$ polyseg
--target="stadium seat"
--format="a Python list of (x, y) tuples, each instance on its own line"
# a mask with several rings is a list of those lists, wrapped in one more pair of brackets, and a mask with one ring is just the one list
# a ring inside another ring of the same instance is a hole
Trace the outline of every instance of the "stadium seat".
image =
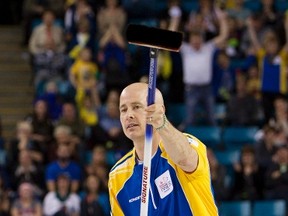
[(265, 215), (274, 216), (285, 216), (286, 214), (286, 205), (284, 200), (267, 200), (263, 201), (258, 201), (254, 202), (253, 209), (253, 216), (261, 216)]
[(2, 149), (0, 149), (0, 166), (1, 166), (5, 167), (7, 160), (7, 154), (6, 150)]
[(190, 126), (186, 128), (185, 131), (186, 132), (194, 136), (204, 143), (204, 144), (213, 149), (216, 149), (220, 147), (221, 141), (221, 128), (217, 127), (209, 126)]
[(214, 151), (214, 153), (215, 155), (220, 164), (222, 164), (226, 166), (231, 166), (235, 163), (239, 161), (240, 155), (240, 151), (235, 149), (233, 150), (216, 151)]
[(250, 144), (254, 144), (256, 141), (255, 137), (257, 130), (258, 132), (258, 127), (254, 126), (248, 127), (234, 127), (230, 126), (232, 127), (225, 127), (223, 130), (223, 135), (222, 137), (225, 148), (230, 149), (237, 149), (241, 148), (241, 146)]
[(252, 214), (251, 203), (248, 201), (225, 201), (227, 202), (222, 202), (219, 207), (219, 215), (224, 216), (251, 216)]
[(167, 106), (167, 117), (171, 123), (175, 126), (177, 126), (181, 124), (185, 116), (186, 111), (185, 110), (185, 105), (181, 103), (172, 103)]

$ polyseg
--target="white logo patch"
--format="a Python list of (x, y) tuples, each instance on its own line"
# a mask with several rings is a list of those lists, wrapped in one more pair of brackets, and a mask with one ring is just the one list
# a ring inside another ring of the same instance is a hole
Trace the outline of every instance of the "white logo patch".
[(189, 137), (187, 138), (189, 143), (194, 145), (196, 147), (200, 146), (199, 145), (199, 143), (195, 140), (192, 138)]
[(173, 191), (173, 185), (170, 174), (169, 170), (168, 170), (161, 175), (155, 179), (155, 183), (156, 185), (161, 198), (162, 199), (166, 197), (168, 195)]

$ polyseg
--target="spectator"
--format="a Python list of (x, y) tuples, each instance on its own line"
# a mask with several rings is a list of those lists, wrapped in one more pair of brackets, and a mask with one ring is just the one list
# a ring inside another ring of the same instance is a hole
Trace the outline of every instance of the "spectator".
[(106, 150), (104, 147), (100, 146), (95, 146), (92, 153), (92, 160), (86, 167), (86, 171), (88, 175), (94, 175), (98, 177), (99, 181), (99, 191), (104, 192), (108, 192), (108, 167), (106, 154)]
[(232, 187), (231, 195), (233, 199), (240, 200), (257, 200), (262, 198), (263, 180), (263, 172), (257, 163), (255, 156), (255, 152), (252, 146), (244, 146), (241, 150), (241, 154), (239, 163), (234, 164), (234, 183)]
[(214, 93), (216, 100), (216, 102), (222, 102), (226, 103), (230, 98), (233, 93), (235, 86), (236, 72), (231, 63), (231, 59), (224, 51), (220, 51), (216, 53), (216, 60), (213, 71), (212, 81)]
[(55, 184), (56, 184), (55, 191), (50, 191), (45, 197), (43, 201), (43, 210), (44, 216), (79, 216), (80, 214), (80, 198), (73, 190), (69, 190), (74, 187), (73, 186), (70, 188), (71, 184), (70, 176), (64, 173), (59, 173), (57, 176)]
[(62, 106), (62, 111), (61, 116), (56, 124), (56, 126), (60, 125), (64, 125), (70, 127), (71, 130), (75, 140), (75, 143), (81, 143), (82, 139), (84, 136), (84, 125), (82, 121), (80, 119), (75, 104), (74, 104), (70, 102), (64, 102)]
[(76, 95), (75, 99), (79, 109), (81, 104), (81, 100), (82, 101), (85, 94), (88, 93), (93, 96), (95, 101), (94, 100), (96, 107), (100, 102), (100, 98), (98, 94), (97, 77), (99, 72), (98, 67), (94, 61), (93, 63), (91, 50), (89, 48), (85, 48), (81, 50), (79, 57), (72, 65), (70, 69), (69, 76), (70, 81), (76, 90)]
[(98, 34), (99, 42), (99, 49), (98, 60), (101, 67), (101, 71), (105, 72), (105, 84), (108, 92), (112, 88), (122, 89), (129, 80), (130, 78), (127, 72), (126, 51), (126, 42), (124, 38), (124, 30), (126, 23), (127, 19), (127, 15), (123, 8), (118, 4), (118, 0), (106, 0), (105, 5), (99, 12), (97, 16), (97, 25), (99, 30)]
[(13, 182), (13, 186), (12, 189), (16, 191), (19, 185), (23, 182), (29, 182), (34, 185), (34, 194), (38, 196), (38, 197), (42, 197), (44, 195), (45, 189), (45, 185), (43, 175), (44, 177), (44, 171), (43, 173), (42, 167), (35, 165), (32, 160), (29, 151), (25, 150), (22, 150), (19, 155), (19, 164), (17, 164), (16, 168), (13, 173), (14, 173), (14, 178), (12, 178)]
[(61, 27), (55, 24), (55, 16), (52, 11), (46, 10), (43, 14), (42, 19), (43, 23), (42, 23), (33, 30), (29, 43), (29, 50), (32, 55), (33, 59), (33, 65), (35, 73), (34, 83), (36, 87), (43, 82), (47, 82), (49, 80), (58, 78), (62, 78), (63, 74), (63, 70), (65, 69), (65, 64), (66, 58), (64, 54), (65, 46), (63, 31)]
[(275, 97), (274, 106), (274, 113), (272, 117), (270, 118), (269, 123), (269, 124), (282, 127), (283, 130), (287, 137), (288, 137), (288, 102), (286, 97), (284, 96), (280, 96), (276, 98)]
[[(101, 203), (101, 199), (104, 200), (106, 195), (99, 193), (99, 178), (94, 175), (90, 175), (86, 178), (85, 185), (85, 193), (84, 197), (81, 202), (81, 216), (95, 216), (95, 215), (99, 216), (103, 216), (107, 215), (104, 209), (103, 203)], [(106, 206), (108, 201), (109, 203), (109, 199), (107, 199), (105, 204)]]
[(275, 126), (272, 126), (268, 124), (265, 124), (262, 130), (263, 132), (263, 137), (257, 141), (257, 142), (255, 145), (255, 149), (256, 159), (260, 167), (267, 169), (270, 164), (271, 164), (273, 160), (273, 156), (275, 152), (275, 141), (276, 135), (278, 132), (278, 131)]
[(52, 81), (48, 81), (44, 87), (43, 93), (42, 90), (37, 89), (36, 92), (36, 100), (44, 100), (47, 104), (48, 108), (47, 113), (48, 111), (48, 115), (54, 123), (56, 121), (60, 118), (63, 101), (63, 98), (60, 92), (59, 93), (59, 88), (56, 81), (50, 80)]
[(207, 156), (208, 158), (211, 175), (211, 179), (214, 192), (214, 197), (217, 202), (222, 201), (227, 199), (229, 194), (229, 184), (228, 186), (226, 182), (227, 172), (226, 168), (224, 165), (220, 164), (215, 155), (213, 150), (209, 148), (208, 150), (207, 148)]
[(46, 175), (45, 179), (48, 191), (56, 191), (56, 183), (58, 175), (63, 173), (67, 175), (69, 175), (69, 177), (71, 181), (71, 190), (72, 192), (76, 192), (79, 190), (81, 178), (82, 178), (81, 168), (79, 164), (75, 162), (70, 159), (71, 155), (71, 153), (70, 148), (66, 145), (62, 144), (57, 147), (57, 159), (49, 164), (48, 165), (46, 169)]
[(40, 18), (44, 10), (44, 7), (42, 3), (37, 0), (24, 0), (23, 3), (22, 10), (23, 36), (23, 45), (28, 45), (29, 39), (31, 35), (33, 26), (33, 20), (37, 19), (41, 19)]
[(16, 199), (13, 203), (11, 209), (11, 216), (27, 216), (25, 215), (41, 216), (42, 214), (42, 205), (40, 201), (35, 197), (34, 192), (34, 185), (28, 182), (24, 182), (19, 185), (18, 194), (19, 192), (19, 198)]
[(287, 145), (283, 145), (279, 147), (278, 147), (276, 152), (275, 155), (275, 161), (269, 166), (266, 177), (266, 186), (264, 191), (266, 200), (267, 199), (283, 199), (287, 200), (288, 198), (288, 150)]
[[(67, 9), (65, 15), (65, 27), (66, 39), (68, 43), (76, 36), (77, 32), (77, 27), (80, 21), (82, 21), (85, 17), (89, 22), (89, 28), (91, 33), (95, 33), (96, 31), (96, 26), (95, 15), (92, 8), (88, 2), (87, 0), (75, 0)], [(95, 35), (91, 35), (92, 38)]]
[(227, 103), (227, 109), (226, 122), (228, 125), (239, 126), (246, 126), (257, 125), (259, 118), (259, 111), (260, 109), (258, 104), (255, 98), (247, 93), (247, 84), (246, 86), (247, 81), (246, 77), (243, 75), (239, 75), (236, 80), (236, 92), (234, 96), (233, 94)]
[[(262, 44), (259, 41), (256, 34), (256, 31), (253, 26), (250, 18), (247, 23), (252, 43), (256, 53), (257, 61), (259, 65), (260, 71), (261, 85), (260, 87), (262, 95), (262, 100), (265, 118), (265, 123), (267, 123), (271, 117), (274, 111), (273, 104), (274, 101), (277, 96), (287, 93), (287, 87), (286, 82), (287, 78), (286, 67), (286, 63), (288, 47), (288, 40), (283, 47), (280, 47), (280, 43), (278, 37), (275, 33), (267, 35)], [(285, 22), (286, 38), (288, 34), (288, 14), (285, 18)]]
[(218, 22), (222, 19), (218, 17), (216, 10), (214, 6), (213, 1), (209, 0), (200, 0), (199, 3), (199, 7), (196, 11), (192, 11), (189, 16), (185, 30), (188, 32), (194, 31), (196, 29), (201, 32), (203, 33), (203, 39), (210, 40), (217, 36), (218, 28), (217, 30)]
[(47, 151), (48, 147), (52, 140), (54, 127), (51, 119), (48, 112), (48, 107), (46, 101), (42, 100), (37, 100), (34, 105), (32, 114), (30, 114), (24, 119), (31, 123), (33, 132), (32, 133), (32, 140), (38, 144), (40, 148), (43, 155), (45, 156), (45, 152)]
[(70, 41), (68, 42), (67, 51), (68, 54), (73, 63), (75, 59), (77, 59), (80, 53), (80, 52), (83, 48), (87, 48), (91, 50), (92, 56), (94, 57), (96, 53), (95, 48), (96, 48), (95, 35), (96, 37), (95, 32), (91, 32), (90, 28), (91, 29), (89, 21), (86, 17), (82, 17), (78, 22), (77, 27), (77, 31), (72, 37)]
[(41, 149), (37, 143), (32, 140), (32, 133), (33, 131), (31, 123), (30, 123), (26, 121), (18, 121), (17, 126), (16, 137), (12, 139), (9, 145), (8, 152), (8, 165), (9, 169), (11, 169), (15, 168), (15, 162), (18, 163), (19, 153), (23, 150), (28, 150), (34, 163), (42, 164), (43, 162), (44, 156), (41, 151)]
[(183, 65), (184, 79), (183, 79), (185, 86), (185, 94), (186, 118), (184, 122), (182, 123), (180, 128), (184, 128), (188, 126), (197, 124), (196, 120), (197, 110), (198, 106), (202, 104), (205, 105), (203, 109), (206, 114), (206, 120), (205, 124), (211, 125), (215, 125), (216, 123), (214, 115), (214, 100), (211, 83), (212, 83), (212, 67), (213, 55), (217, 46), (219, 46), (226, 40), (228, 32), (225, 12), (218, 10), (218, 14), (220, 22), (220, 34), (209, 42), (205, 42), (203, 37), (202, 32), (197, 31), (190, 32), (189, 37), (188, 43), (183, 43), (180, 49), (182, 55)]
[(259, 68), (256, 66), (258, 65), (252, 65), (248, 68), (247, 75), (247, 92), (248, 94), (253, 96), (258, 102), (262, 109), (261, 102), (261, 98), (260, 85), (260, 81)]

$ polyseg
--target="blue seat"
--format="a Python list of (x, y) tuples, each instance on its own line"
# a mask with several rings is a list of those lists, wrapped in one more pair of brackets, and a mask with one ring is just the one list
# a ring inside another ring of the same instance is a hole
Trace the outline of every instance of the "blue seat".
[(255, 135), (257, 133), (258, 129), (259, 128), (255, 126), (245, 127), (234, 127), (230, 126), (232, 127), (225, 127), (223, 130), (223, 137), (222, 135), (223, 142), (226, 148), (229, 149), (237, 148), (241, 147), (240, 148), (244, 145), (253, 144), (256, 142)]
[(204, 143), (206, 145), (211, 148), (216, 149), (220, 146), (221, 142), (221, 130), (219, 127), (207, 126), (190, 126), (186, 128), (185, 131), (186, 132), (194, 136)]
[(285, 216), (286, 214), (286, 205), (284, 200), (267, 200), (263, 201), (257, 201), (254, 203), (253, 210), (253, 216), (261, 216), (265, 215), (274, 216)]
[(240, 150), (238, 150), (234, 149), (234, 150), (215, 151), (214, 152), (215, 155), (220, 164), (222, 164), (226, 166), (231, 166), (235, 163), (239, 161), (240, 157)]
[(252, 215), (252, 211), (251, 204), (249, 201), (225, 201), (227, 202), (222, 202), (219, 207), (219, 215), (222, 216), (250, 216)]
[(2, 149), (0, 149), (0, 166), (1, 166), (5, 167), (7, 163), (7, 154), (6, 150)]
[(184, 119), (186, 114), (185, 105), (182, 103), (172, 103), (167, 106), (167, 117), (171, 123), (175, 126), (177, 126), (181, 124)]

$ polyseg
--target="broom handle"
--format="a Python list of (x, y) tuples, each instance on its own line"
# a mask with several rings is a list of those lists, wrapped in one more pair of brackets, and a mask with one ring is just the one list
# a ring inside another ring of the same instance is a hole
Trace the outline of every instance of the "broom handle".
[[(145, 140), (144, 153), (143, 169), (142, 176), (141, 200), (140, 212), (140, 216), (147, 216), (148, 214), (150, 183), (151, 165), (152, 149), (152, 145), (153, 129), (152, 125), (146, 124)], [(157, 58), (158, 50), (155, 48), (150, 48), (150, 64), (148, 82), (148, 97), (147, 102), (148, 106), (152, 104), (154, 104), (155, 100), (156, 78), (157, 74)]]

